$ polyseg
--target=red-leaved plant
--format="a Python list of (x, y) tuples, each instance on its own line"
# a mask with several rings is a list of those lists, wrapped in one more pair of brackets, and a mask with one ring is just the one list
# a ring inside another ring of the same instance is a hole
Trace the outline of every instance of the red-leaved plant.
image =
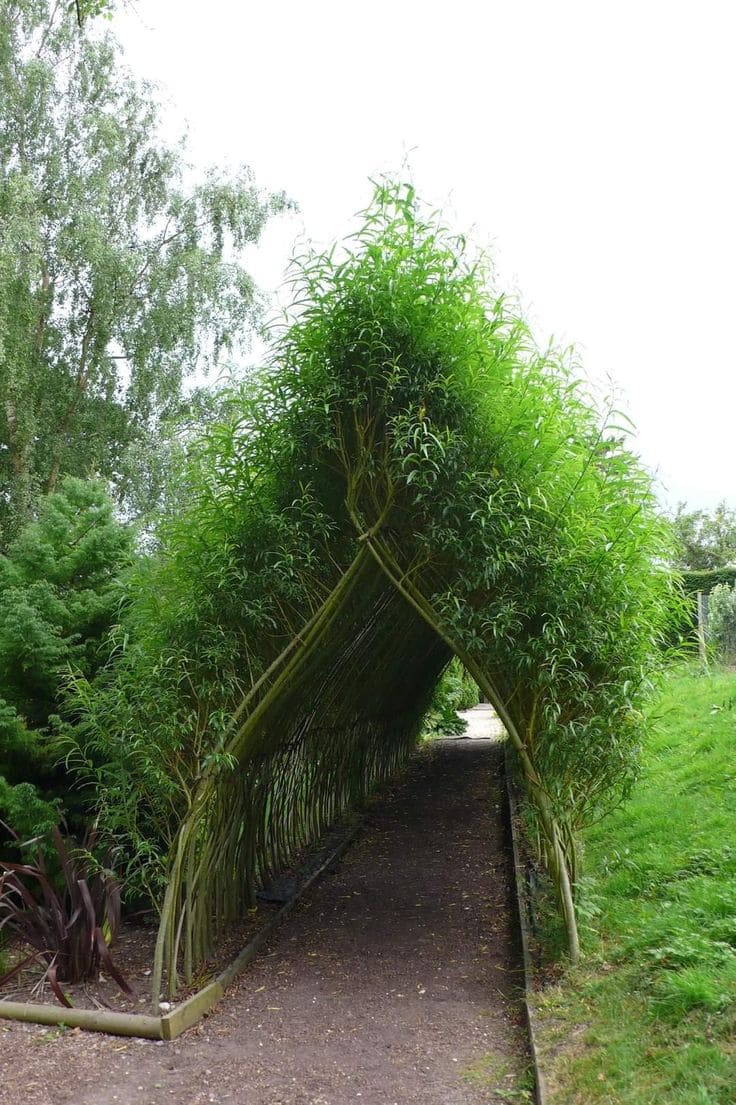
[(0, 860), (0, 926), (34, 951), (0, 978), (0, 987), (34, 959), (40, 958), (48, 963), (47, 976), (50, 986), (59, 1001), (70, 1008), (72, 1003), (61, 987), (60, 982), (72, 983), (96, 979), (102, 966), (124, 992), (131, 993), (129, 985), (113, 961), (108, 945), (113, 941), (120, 925), (121, 909), (119, 884), (112, 874), (97, 863), (92, 853), (96, 840), (94, 832), (88, 834), (80, 848), (69, 852), (58, 827), (52, 830), (53, 848), (59, 863), (59, 878), (50, 877), (41, 849), (32, 863), (18, 863)]

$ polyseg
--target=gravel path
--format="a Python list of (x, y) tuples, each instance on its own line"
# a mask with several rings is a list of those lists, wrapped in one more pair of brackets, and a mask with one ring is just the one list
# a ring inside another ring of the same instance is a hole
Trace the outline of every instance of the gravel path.
[(468, 738), (490, 738), (497, 739), (503, 737), (504, 731), (502, 723), (491, 706), (484, 703), (465, 711), (460, 711), (460, 716), (467, 721), (467, 729), (464, 735)]
[(141, 1105), (224, 1103), (239, 1105), (457, 1105), (527, 1101), (525, 1036), (517, 993), (521, 980), (512, 931), (508, 865), (501, 813), (501, 745), (480, 739), (441, 740), (417, 753), (402, 779), (370, 807), (365, 834), (307, 896), (210, 1017), (173, 1043), (146, 1042), (0, 1021), (0, 1102), (5, 1105)]

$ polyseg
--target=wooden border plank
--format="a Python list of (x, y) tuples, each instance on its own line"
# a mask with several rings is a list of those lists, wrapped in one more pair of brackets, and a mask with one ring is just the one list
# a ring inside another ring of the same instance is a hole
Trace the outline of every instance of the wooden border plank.
[(162, 1039), (162, 1017), (102, 1010), (67, 1008), (37, 1003), (28, 1003), (8, 1001), (0, 1001), (0, 1018), (42, 1024), (84, 1028), (88, 1030), (126, 1036), (138, 1036), (151, 1039)]

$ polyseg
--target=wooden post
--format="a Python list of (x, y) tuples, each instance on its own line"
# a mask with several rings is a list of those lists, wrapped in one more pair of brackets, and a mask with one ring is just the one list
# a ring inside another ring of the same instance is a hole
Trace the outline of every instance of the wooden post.
[(707, 593), (698, 590), (697, 595), (697, 612), (698, 624), (697, 628), (698, 640), (699, 654), (701, 662), (705, 670), (708, 671), (707, 648), (708, 597)]

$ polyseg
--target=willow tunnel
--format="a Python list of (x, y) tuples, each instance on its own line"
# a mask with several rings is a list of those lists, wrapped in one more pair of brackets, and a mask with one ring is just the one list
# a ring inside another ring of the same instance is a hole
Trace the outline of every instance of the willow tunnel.
[[(575, 899), (577, 830), (623, 793), (633, 778), (645, 723), (642, 708), (677, 601), (667, 563), (669, 531), (659, 518), (650, 478), (631, 451), (615, 412), (586, 398), (569, 360), (553, 350), (538, 350), (514, 305), (492, 291), (487, 270), (418, 205), (411, 188), (381, 185), (358, 233), (342, 252), (304, 258), (297, 270), (294, 319), (277, 340), (268, 366), (221, 398), (219, 415), (189, 450), (179, 508), (163, 530), (160, 554), (142, 585), (131, 635), (147, 620), (156, 629), (117, 660), (106, 728), (153, 735), (146, 744), (118, 742), (136, 809), (137, 855), (165, 847), (166, 881), (154, 977), (155, 998), (165, 977), (170, 991), (208, 955), (222, 928), (252, 902), (256, 889), (335, 816), (395, 770), (412, 748), (437, 677), (454, 653), (475, 679), (506, 727), (541, 849), (557, 886), (573, 957), (576, 953)], [(141, 755), (154, 759), (157, 787), (139, 785)]]

